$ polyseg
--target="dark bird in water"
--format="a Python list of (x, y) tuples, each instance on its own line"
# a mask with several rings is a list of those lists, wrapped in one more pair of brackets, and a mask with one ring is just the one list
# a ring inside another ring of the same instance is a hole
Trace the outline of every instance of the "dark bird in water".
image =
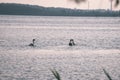
[(70, 39), (69, 46), (74, 46), (75, 44), (73, 39)]
[(29, 46), (36, 46), (34, 45), (35, 41), (35, 38), (34, 40), (33, 38), (32, 43), (29, 44)]

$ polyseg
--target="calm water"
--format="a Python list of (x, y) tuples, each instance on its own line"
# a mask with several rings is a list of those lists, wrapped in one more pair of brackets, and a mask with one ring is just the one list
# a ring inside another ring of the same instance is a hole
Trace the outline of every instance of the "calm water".
[(105, 18), (99, 17), (101, 18), (92, 17), (86, 18), (88, 17), (48, 17), (22, 16), (0, 16), (0, 49), (25, 49), (30, 47), (26, 46), (30, 43), (34, 37), (36, 40), (36, 47), (34, 48), (43, 49), (66, 49), (71, 49), (68, 45), (69, 39), (74, 39), (76, 44), (78, 44), (72, 49), (120, 49), (120, 18)]
[[(104, 74), (102, 70), (104, 68), (110, 73), (114, 80), (119, 80), (120, 78), (120, 23), (120, 17), (114, 17), (116, 18), (110, 17), (63, 17), (35, 16), (18, 16), (0, 15), (0, 80), (54, 80), (54, 78), (51, 72), (50, 73), (50, 69), (57, 69), (60, 73), (63, 80), (107, 80), (107, 78)], [(68, 45), (70, 39), (74, 39), (76, 45), (71, 47), (69, 46)], [(32, 47), (28, 46), (32, 41), (33, 37), (34, 38), (36, 39), (35, 43), (35, 47)]]

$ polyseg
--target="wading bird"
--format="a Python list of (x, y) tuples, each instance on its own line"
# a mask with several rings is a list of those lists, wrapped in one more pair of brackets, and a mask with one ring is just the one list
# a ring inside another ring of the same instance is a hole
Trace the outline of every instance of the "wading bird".
[(34, 48), (35, 44), (34, 46), (35, 40), (34, 38), (32, 41), (33, 42), (29, 44), (29, 46), (33, 46)]
[(70, 39), (69, 46), (74, 46), (75, 44), (73, 39)]

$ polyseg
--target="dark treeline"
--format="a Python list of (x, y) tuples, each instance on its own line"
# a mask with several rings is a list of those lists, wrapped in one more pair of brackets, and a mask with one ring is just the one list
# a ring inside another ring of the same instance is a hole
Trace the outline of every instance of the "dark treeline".
[(110, 16), (117, 17), (119, 16), (120, 18), (120, 11), (116, 11), (104, 10), (86, 10), (74, 9), (62, 8), (46, 7), (39, 6), (33, 5), (18, 4), (12, 3), (0, 3), (0, 14), (7, 15), (32, 15), (47, 16), (107, 16), (105, 17)]

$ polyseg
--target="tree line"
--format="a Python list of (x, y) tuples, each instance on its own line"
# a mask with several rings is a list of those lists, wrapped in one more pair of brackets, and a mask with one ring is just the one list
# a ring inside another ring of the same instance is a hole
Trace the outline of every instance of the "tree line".
[(93, 10), (87, 10), (77, 9), (61, 8), (49, 7), (45, 7), (34, 5), (21, 4), (9, 3), (0, 3), (0, 14), (5, 15), (29, 15), (44, 16), (104, 16), (108, 17), (111, 16), (116, 17), (120, 17), (120, 11), (114, 11), (101, 9)]

